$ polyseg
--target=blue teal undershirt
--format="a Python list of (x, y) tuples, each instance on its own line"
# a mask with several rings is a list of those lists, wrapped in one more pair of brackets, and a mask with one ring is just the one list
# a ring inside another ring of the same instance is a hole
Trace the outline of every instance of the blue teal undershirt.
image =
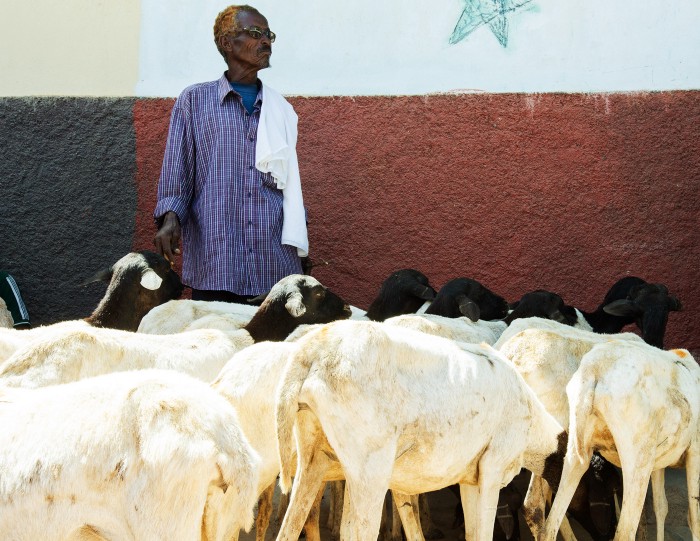
[(248, 113), (252, 114), (255, 102), (258, 92), (258, 87), (257, 83), (245, 84), (234, 82), (230, 82), (231, 88), (242, 96), (242, 102)]

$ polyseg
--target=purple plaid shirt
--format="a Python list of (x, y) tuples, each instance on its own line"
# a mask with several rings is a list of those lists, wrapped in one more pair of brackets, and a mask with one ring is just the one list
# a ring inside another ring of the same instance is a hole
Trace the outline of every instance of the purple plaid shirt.
[(281, 244), (283, 194), (270, 174), (260, 172), (254, 166), (258, 123), (263, 96), (261, 84), (252, 115), (246, 111), (239, 94), (232, 90), (225, 74), (217, 81), (196, 84), (185, 89), (177, 100), (173, 108), (154, 215), (157, 220), (170, 210), (178, 215), (182, 228), (183, 266), (182, 282), (196, 289), (229, 291), (241, 295), (257, 295), (267, 291), (284, 276), (302, 272), (296, 247)]

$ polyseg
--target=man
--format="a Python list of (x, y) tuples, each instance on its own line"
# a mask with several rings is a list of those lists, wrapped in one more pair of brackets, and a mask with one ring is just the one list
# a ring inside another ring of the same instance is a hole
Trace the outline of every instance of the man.
[(158, 199), (154, 214), (159, 229), (153, 240), (157, 250), (172, 263), (182, 235), (183, 283), (192, 287), (192, 299), (244, 302), (267, 291), (284, 276), (301, 272), (300, 258), (308, 255), (308, 241), (296, 152), (297, 118), (292, 107), (283, 97), (260, 81), (257, 76), (259, 70), (269, 67), (275, 34), (270, 30), (266, 18), (250, 5), (228, 6), (217, 16), (214, 27), (215, 44), (229, 67), (219, 80), (193, 85), (184, 90), (174, 105), (158, 190)]

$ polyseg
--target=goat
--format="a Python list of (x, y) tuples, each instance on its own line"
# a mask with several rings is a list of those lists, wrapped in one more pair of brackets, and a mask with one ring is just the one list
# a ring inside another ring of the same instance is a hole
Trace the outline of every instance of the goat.
[(172, 335), (151, 335), (90, 327), (61, 329), (23, 347), (0, 366), (0, 379), (5, 385), (33, 387), (67, 382), (108, 372), (141, 368), (166, 368), (180, 370), (210, 382), (234, 353), (254, 343), (267, 340), (282, 341), (300, 324), (319, 323), (350, 316), (350, 309), (343, 300), (312, 277), (304, 275), (290, 275), (276, 283), (249, 323), (242, 329), (229, 333), (215, 330), (203, 329)]
[[(614, 339), (643, 343), (641, 338), (631, 333), (608, 335), (577, 329), (554, 321), (537, 318), (516, 319), (493, 346), (509, 359), (547, 409), (564, 428), (568, 427), (569, 407), (564, 390), (579, 366), (583, 356), (596, 345)], [(617, 487), (617, 472), (608, 467), (609, 479), (600, 478), (599, 487), (588, 494), (579, 494), (572, 513), (594, 538), (607, 539), (610, 530), (614, 529), (614, 496), (602, 486), (605, 482)], [(540, 481), (534, 478), (525, 500), (524, 516), (532, 530), (532, 515), (542, 510), (543, 502), (538, 499), (542, 489), (534, 485)], [(596, 486), (592, 470), (586, 480), (587, 485), (580, 490)], [(589, 501), (596, 503), (595, 512), (590, 512)]]
[(393, 273), (382, 283), (379, 293), (370, 305), (365, 315), (367, 319), (374, 321), (382, 321), (393, 316), (409, 313), (416, 313), (424, 303), (431, 301), (435, 298), (436, 292), (429, 283), (428, 278), (422, 273), (414, 269), (403, 269)]
[(94, 311), (86, 320), (92, 326), (118, 329), (136, 332), (143, 316), (155, 307), (180, 296), (183, 290), (183, 286), (178, 275), (172, 269), (169, 262), (162, 256), (150, 251), (141, 251), (127, 254), (111, 266), (95, 274), (93, 278), (87, 282), (102, 281), (108, 282), (107, 291)]
[[(565, 434), (505, 358), (487, 345), (458, 344), (449, 340), (373, 322), (343, 321), (329, 324), (299, 339), (299, 347), (289, 360), (278, 391), (277, 422), (281, 470), (280, 487), (287, 493), (291, 483), (294, 430), (296, 434), (297, 470), (290, 504), (278, 536), (278, 541), (296, 540), (311, 504), (328, 472), (341, 468), (347, 483), (341, 538), (352, 541), (376, 538), (385, 491), (390, 488), (398, 495), (419, 494), (459, 482), (466, 513), (474, 517), (475, 539), (491, 539), (499, 489), (525, 466), (556, 484), (565, 444)], [(419, 525), (405, 525), (408, 539), (420, 539)]]
[(2, 423), (0, 465), (0, 528), (3, 538), (17, 541), (81, 539), (118, 539), (140, 541), (205, 539), (212, 541), (227, 541), (242, 528), (249, 529), (253, 521), (259, 460), (240, 431), (234, 409), (207, 385), (177, 372), (152, 370), (110, 374), (77, 382), (38, 389), (5, 389), (0, 392), (0, 418)]
[(439, 291), (425, 313), (452, 318), (464, 316), (475, 322), (480, 319), (491, 320), (501, 320), (508, 314), (508, 304), (506, 300), (488, 289), (476, 280), (465, 278), (457, 278), (447, 282)]
[(609, 334), (618, 333), (627, 325), (636, 323), (647, 343), (662, 348), (669, 312), (679, 310), (683, 307), (677, 297), (670, 295), (666, 286), (662, 284), (651, 284), (638, 277), (623, 277), (612, 285), (599, 305), (592, 313), (566, 305), (559, 295), (541, 289), (525, 295), (521, 300), (511, 305), (513, 311), (504, 319), (508, 323), (519, 317), (523, 317), (520, 312), (526, 312), (525, 317), (542, 317), (594, 332)]
[(566, 388), (570, 409), (570, 436), (560, 485), (545, 525), (545, 530), (538, 540), (554, 541), (568, 504), (595, 450), (612, 463), (622, 468), (624, 485), (622, 507), (614, 541), (634, 540), (650, 478), (657, 521), (657, 539), (663, 539), (663, 528), (667, 507), (663, 483), (665, 467), (685, 467), (689, 505), (688, 522), (694, 540), (700, 538), (700, 368), (687, 350), (664, 351), (646, 344), (627, 341), (612, 341), (597, 345), (584, 356), (579, 367)]
[(150, 334), (173, 334), (187, 330), (199, 328), (217, 328), (221, 330), (234, 330), (242, 328), (250, 321), (257, 311), (258, 306), (216, 301), (197, 301), (186, 299), (170, 301), (152, 309), (149, 313), (144, 316), (138, 328), (138, 332)]
[(81, 328), (87, 326), (135, 331), (138, 327), (142, 317), (154, 307), (170, 299), (180, 296), (183, 287), (178, 275), (172, 270), (169, 263), (161, 256), (149, 251), (130, 253), (121, 258), (111, 266), (96, 273), (87, 283), (98, 281), (108, 281), (109, 285), (105, 294), (91, 315), (83, 319), (65, 321), (21, 331), (0, 329), (0, 362), (4, 361), (20, 348), (47, 333), (51, 333), (61, 328)]

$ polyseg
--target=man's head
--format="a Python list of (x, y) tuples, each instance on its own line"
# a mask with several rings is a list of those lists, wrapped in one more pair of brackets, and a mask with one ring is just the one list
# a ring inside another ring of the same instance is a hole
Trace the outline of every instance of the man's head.
[(270, 31), (266, 18), (254, 7), (247, 5), (233, 5), (226, 8), (218, 14), (214, 26), (214, 38), (217, 48), (229, 66), (233, 63), (236, 67), (246, 71), (263, 69), (270, 66), (271, 45), (275, 37)]

